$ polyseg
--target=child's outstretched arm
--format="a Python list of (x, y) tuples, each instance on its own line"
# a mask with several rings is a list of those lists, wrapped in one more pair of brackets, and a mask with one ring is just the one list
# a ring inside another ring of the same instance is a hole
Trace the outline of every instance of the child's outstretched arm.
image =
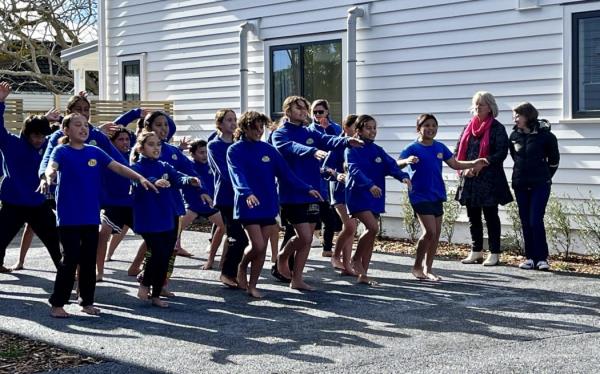
[(411, 164), (415, 164), (419, 162), (419, 158), (417, 156), (411, 155), (406, 158), (397, 160), (396, 162), (399, 167), (402, 168), (403, 168)]
[(152, 190), (158, 193), (158, 191), (156, 187), (144, 177), (133, 170), (123, 165), (116, 161), (112, 160), (108, 165), (108, 168), (114, 172), (129, 179), (138, 181), (140, 185), (141, 185), (147, 190)]

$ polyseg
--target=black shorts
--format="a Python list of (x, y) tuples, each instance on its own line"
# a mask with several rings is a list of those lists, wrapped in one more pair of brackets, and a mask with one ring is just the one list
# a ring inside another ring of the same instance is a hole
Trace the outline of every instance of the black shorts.
[(124, 206), (109, 206), (104, 208), (101, 217), (101, 222), (111, 227), (114, 233), (121, 233), (124, 226), (129, 226), (127, 227), (133, 228), (133, 208)]
[(264, 218), (262, 219), (239, 219), (238, 222), (245, 228), (250, 225), (258, 225), (262, 227), (274, 225), (278, 224), (275, 218)]
[(436, 217), (440, 217), (444, 215), (443, 206), (443, 201), (437, 201), (433, 202), (425, 201), (427, 202), (422, 202), (415, 204), (411, 204), (414, 212), (419, 215), (432, 215)]
[(320, 209), (318, 203), (306, 203), (302, 204), (283, 204), (281, 207), (281, 217), (283, 222), (287, 221), (289, 223), (293, 225), (295, 224), (308, 223), (318, 223), (320, 219)]

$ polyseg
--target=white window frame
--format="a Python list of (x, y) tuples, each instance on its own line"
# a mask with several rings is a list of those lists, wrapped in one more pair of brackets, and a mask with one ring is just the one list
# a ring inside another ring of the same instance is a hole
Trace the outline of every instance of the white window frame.
[[(279, 38), (264, 41), (263, 58), (265, 68), (264, 73), (264, 83), (265, 111), (269, 116), (272, 112), (271, 103), (271, 88), (270, 84), (271, 72), (271, 65), (270, 52), (272, 47), (282, 46), (292, 44), (312, 43), (315, 42), (335, 40), (341, 40), (342, 48), (342, 78), (346, 78), (347, 62), (347, 52), (346, 48), (347, 40), (346, 32), (327, 33), (286, 38)], [(348, 107), (347, 87), (346, 80), (342, 79), (342, 117), (344, 117)]]
[(597, 122), (597, 120), (592, 118), (573, 118), (573, 83), (572, 38), (572, 14), (600, 10), (600, 2), (592, 2), (590, 3), (582, 3), (563, 6), (563, 109), (563, 119), (569, 121), (586, 122), (593, 121)]
[(147, 86), (146, 79), (147, 69), (146, 67), (147, 53), (143, 53), (126, 55), (122, 55), (117, 57), (118, 67), (119, 76), (118, 93), (119, 100), (123, 100), (123, 81), (124, 75), (123, 66), (123, 62), (134, 61), (139, 61), (140, 69), (140, 100), (147, 100)]

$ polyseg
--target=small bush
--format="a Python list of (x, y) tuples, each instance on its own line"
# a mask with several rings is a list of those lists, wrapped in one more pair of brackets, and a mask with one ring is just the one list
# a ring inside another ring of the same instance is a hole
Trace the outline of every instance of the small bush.
[[(545, 220), (544, 218), (547, 234), (547, 238), (560, 253), (564, 253), (567, 259), (573, 242), (573, 233), (571, 227), (572, 223), (570, 217), (567, 213), (565, 204), (556, 196), (552, 194), (548, 202), (546, 209)], [(565, 198), (569, 198), (567, 195)]]
[(508, 233), (504, 235), (503, 240), (503, 244), (508, 252), (515, 251), (520, 255), (524, 255), (524, 242), (521, 223), (517, 203), (514, 201), (506, 205), (506, 210), (509, 217), (511, 221), (511, 227)]
[(451, 244), (454, 232), (456, 222), (460, 213), (462, 207), (459, 202), (451, 198), (456, 192), (456, 188), (449, 188), (447, 195), (451, 197), (446, 201), (443, 204), (444, 213), (442, 221), (442, 231), (443, 237), (445, 237), (448, 243)]
[(401, 207), (403, 215), (402, 219), (407, 233), (411, 241), (414, 242), (419, 238), (420, 225), (417, 218), (414, 213), (407, 194), (404, 194), (401, 203)]
[(594, 198), (590, 190), (589, 197), (582, 202), (579, 206), (578, 212), (575, 216), (575, 220), (579, 227), (581, 237), (583, 243), (591, 255), (600, 260), (600, 202), (595, 198)]

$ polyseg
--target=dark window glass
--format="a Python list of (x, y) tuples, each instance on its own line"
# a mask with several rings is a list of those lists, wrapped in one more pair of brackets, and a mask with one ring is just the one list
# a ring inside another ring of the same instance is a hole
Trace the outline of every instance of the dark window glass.
[(330, 117), (336, 122), (340, 123), (342, 118), (342, 53), (341, 40), (329, 41), (272, 47), (271, 52), (271, 106), (272, 110), (271, 117), (276, 120), (284, 114), (281, 112), (282, 104), (286, 97), (292, 95), (301, 95), (311, 102), (316, 99), (327, 99), (330, 105)]
[(123, 100), (129, 101), (130, 100), (140, 100), (140, 63), (138, 59), (133, 61), (125, 61), (122, 63), (123, 75)]
[(573, 15), (573, 117), (600, 117), (600, 11), (578, 13)]

